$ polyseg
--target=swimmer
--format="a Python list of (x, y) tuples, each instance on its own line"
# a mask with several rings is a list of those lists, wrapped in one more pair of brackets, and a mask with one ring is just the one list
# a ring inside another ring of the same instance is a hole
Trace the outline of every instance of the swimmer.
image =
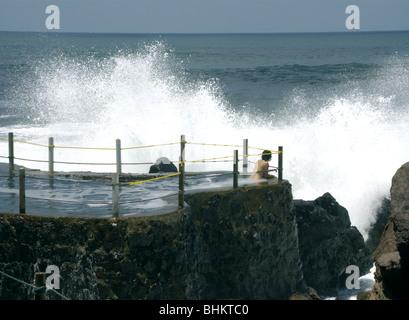
[(268, 173), (270, 171), (277, 171), (276, 169), (270, 170), (269, 169), (269, 162), (272, 158), (271, 151), (267, 150), (264, 150), (262, 154), (261, 160), (258, 160), (255, 166), (253, 174), (249, 177), (252, 179), (264, 179), (262, 178), (269, 179), (273, 179), (277, 177)]

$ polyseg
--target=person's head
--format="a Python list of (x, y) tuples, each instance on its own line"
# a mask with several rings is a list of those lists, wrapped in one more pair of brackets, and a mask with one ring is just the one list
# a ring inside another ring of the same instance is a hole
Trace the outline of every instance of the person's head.
[(268, 150), (264, 150), (262, 154), (262, 160), (266, 161), (270, 161), (272, 157), (271, 153), (272, 152)]

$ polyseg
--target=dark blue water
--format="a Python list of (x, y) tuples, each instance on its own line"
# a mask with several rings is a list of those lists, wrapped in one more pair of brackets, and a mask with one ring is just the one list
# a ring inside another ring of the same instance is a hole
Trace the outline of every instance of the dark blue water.
[(64, 34), (8, 33), (2, 32), (0, 36), (0, 100), (5, 116), (12, 112), (12, 108), (18, 106), (23, 109), (27, 102), (34, 104), (40, 101), (31, 101), (36, 97), (17, 94), (24, 104), (16, 103), (16, 90), (21, 89), (22, 82), (29, 82), (28, 86), (32, 85), (32, 81), (38, 81), (39, 68), (53, 70), (52, 65), (63, 61), (71, 63), (78, 67), (98, 68), (98, 64), (113, 57), (130, 55), (148, 50), (145, 45), (160, 42), (163, 46), (163, 50), (169, 54), (166, 68), (172, 69), (179, 77), (183, 76), (192, 81), (207, 80), (216, 81), (226, 104), (233, 109), (247, 108), (267, 116), (273, 113), (277, 116), (282, 108), (288, 108), (294, 95), (307, 93), (311, 98), (307, 105), (315, 109), (323, 106), (313, 104), (316, 98), (328, 97), (341, 93), (348, 95), (354, 86), (358, 85), (373, 94), (373, 90), (371, 80), (389, 64), (394, 65), (404, 63), (409, 51), (409, 32), (357, 33), (288, 34), (196, 35)]
[[(294, 198), (313, 199), (328, 191), (349, 210), (352, 221), (364, 234), (381, 199), (389, 194), (391, 176), (408, 158), (409, 44), (409, 32), (293, 34), (254, 34), (176, 35), (1, 33), (0, 37), (0, 139), (6, 139), (8, 132), (14, 132), (15, 139), (46, 145), (50, 136), (54, 137), (56, 145), (75, 147), (115, 147), (115, 139), (121, 139), (123, 147), (179, 143), (182, 133), (189, 142), (215, 144), (240, 145), (245, 137), (251, 147), (274, 150), (284, 145), (284, 177), (292, 183)], [(73, 149), (56, 149), (56, 171), (114, 172), (115, 166), (87, 165), (94, 162), (115, 163), (115, 152)], [(125, 173), (147, 173), (150, 164), (163, 155), (177, 162), (180, 150), (178, 144), (151, 148), (122, 150), (123, 162), (141, 164), (125, 166)], [(214, 147), (191, 144), (186, 146), (186, 160), (192, 160), (231, 156), (235, 147)], [(16, 142), (16, 158), (47, 160), (47, 148)], [(103, 200), (109, 197), (110, 189), (86, 191), (82, 184), (68, 187), (74, 200), (82, 201), (87, 197)], [(231, 162), (188, 162), (188, 171), (231, 170)], [(47, 163), (22, 160), (16, 160), (17, 164), (36, 169), (47, 170)], [(62, 202), (48, 207), (52, 210), (71, 210), (71, 205)], [(8, 157), (7, 141), (0, 140), (0, 156)], [(55, 198), (64, 198), (65, 191), (53, 193)], [(249, 158), (252, 164), (259, 159), (257, 155)], [(41, 197), (47, 197), (45, 185)], [(153, 191), (146, 187), (147, 195)], [(7, 188), (7, 178), (2, 187)], [(105, 210), (102, 205), (95, 210)], [(255, 155), (259, 149), (251, 149)], [(75, 165), (61, 162), (80, 163)]]

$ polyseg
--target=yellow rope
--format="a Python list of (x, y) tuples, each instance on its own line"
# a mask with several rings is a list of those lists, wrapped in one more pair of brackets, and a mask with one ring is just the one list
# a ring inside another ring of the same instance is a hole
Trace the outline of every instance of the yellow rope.
[(59, 148), (78, 149), (89, 149), (106, 150), (117, 150), (114, 148), (106, 148), (88, 147), (75, 147), (63, 146), (47, 145), (30, 142), (14, 139), (12, 140), (15, 142), (23, 143), (28, 144), (42, 147), (51, 148), (49, 147)]
[[(75, 149), (82, 149), (101, 150), (116, 150), (116, 148), (96, 147), (83, 147), (65, 146), (47, 145), (30, 142), (14, 139), (13, 140), (13, 141), (37, 146), (49, 148), (52, 147), (56, 148)], [(177, 142), (175, 143), (159, 144), (155, 145), (151, 145), (134, 147), (121, 148), (121, 150), (126, 150), (142, 148), (154, 147), (158, 146), (173, 145), (178, 144), (181, 142)], [(6, 141), (9, 139), (0, 139), (2, 141)]]
[(29, 144), (42, 147), (50, 147), (45, 145), (29, 142), (28, 142), (20, 140), (13, 139), (13, 141), (23, 143)]
[[(270, 149), (265, 149), (261, 148), (251, 147), (250, 146), (247, 148), (251, 149), (262, 150), (264, 151), (265, 150), (272, 150)], [(271, 151), (275, 154), (281, 153), (281, 151)]]
[[(242, 145), (236, 145), (218, 144), (202, 143), (198, 143), (183, 141), (179, 141), (181, 142), (177, 142), (161, 144), (141, 146), (121, 148), (121, 150), (126, 150), (144, 148), (162, 146), (169, 145), (173, 145), (183, 143), (197, 145), (213, 146), (236, 147), (242, 147)], [(25, 141), (14, 139), (13, 140), (13, 141), (37, 146), (50, 148), (51, 147), (57, 148), (78, 149), (83, 149), (106, 150), (116, 150), (116, 148), (96, 147), (83, 147), (65, 146), (47, 145), (36, 143)], [(248, 148), (259, 150), (270, 150), (268, 149), (258, 148), (249, 146)], [(270, 154), (276, 154), (281, 153), (281, 151), (274, 151)], [(0, 141), (8, 141), (8, 139), (1, 138)], [(201, 161), (203, 160), (199, 160), (197, 161)]]
[(242, 145), (233, 145), (217, 144), (201, 143), (185, 142), (187, 144), (203, 145), (210, 146), (217, 146), (238, 147), (242, 147)]
[(105, 148), (99, 147), (101, 148), (95, 147), (78, 147), (62, 146), (48, 146), (51, 147), (63, 149), (81, 149), (86, 150), (84, 149), (95, 150), (110, 150), (112, 151), (117, 149), (115, 148)]
[(133, 147), (121, 148), (121, 150), (123, 150), (135, 149), (142, 148), (155, 147), (160, 146), (171, 145), (180, 144), (180, 142), (176, 142), (176, 143), (159, 144), (155, 145), (151, 145), (143, 146)]
[(203, 162), (207, 161), (221, 159), (234, 157), (232, 156), (224, 156), (226, 157), (211, 158), (205, 159), (193, 160), (187, 161), (188, 160), (183, 161), (186, 163), (193, 162)]
[(253, 154), (249, 154), (243, 156), (255, 156), (266, 155), (279, 154), (284, 152), (282, 151), (272, 151), (269, 153)]
[(176, 176), (182, 173), (179, 172), (177, 173), (165, 176), (149, 179), (135, 182), (126, 183), (125, 185), (134, 185), (141, 184), (147, 182), (161, 179), (169, 177)]
[[(163, 144), (152, 145), (133, 147), (121, 148), (121, 150), (126, 150), (144, 148), (162, 146), (169, 145), (173, 145), (182, 143), (199, 145), (212, 146), (236, 147), (243, 147), (240, 145), (212, 144), (206, 143), (198, 143), (183, 141), (178, 142)], [(72, 149), (78, 149), (101, 150), (110, 150), (112, 151), (117, 149), (115, 148), (81, 147), (59, 146), (52, 146), (40, 144), (36, 143), (13, 139), (13, 141), (43, 147), (48, 147)], [(219, 157), (203, 159), (196, 160), (184, 161), (185, 162), (200, 162), (211, 161), (220, 159), (224, 159), (234, 157), (232, 156), (227, 156), (223, 157)], [(253, 154), (241, 155), (238, 157), (249, 156), (256, 156), (265, 155), (264, 153), (262, 154)], [(283, 153), (281, 151), (272, 151), (267, 155), (278, 154)], [(269, 150), (267, 149), (257, 148), (253, 147), (247, 147), (249, 148), (259, 150)], [(6, 141), (9, 139), (0, 139), (0, 140)], [(152, 181), (151, 179), (146, 181)], [(143, 182), (138, 182), (139, 184)], [(158, 179), (164, 178), (162, 177)]]
[[(202, 162), (214, 160), (220, 159), (231, 158), (235, 156), (225, 156), (223, 157), (210, 158), (195, 160), (184, 160), (183, 162), (189, 163), (198, 162)], [(256, 154), (252, 154), (240, 155), (237, 157), (249, 156), (247, 157), (252, 156), (266, 155), (275, 154), (279, 154), (283, 152), (281, 151), (273, 151), (269, 153)]]

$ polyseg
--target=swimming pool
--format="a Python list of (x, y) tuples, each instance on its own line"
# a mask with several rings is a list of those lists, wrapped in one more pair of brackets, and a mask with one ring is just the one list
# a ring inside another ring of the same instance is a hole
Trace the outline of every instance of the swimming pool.
[[(112, 217), (112, 182), (109, 178), (111, 173), (76, 172), (58, 172), (53, 175), (37, 170), (26, 169), (25, 187), (26, 195), (26, 213), (36, 215), (82, 217), (96, 217), (107, 218)], [(179, 177), (175, 176), (154, 181), (150, 181), (135, 185), (129, 185), (125, 182), (120, 181), (119, 194), (119, 217), (125, 217), (161, 214), (171, 212), (178, 208), (178, 199)], [(0, 211), (6, 213), (19, 213), (19, 171), (10, 172), (6, 163), (0, 163)], [(203, 174), (191, 173), (185, 175), (185, 192), (188, 193), (217, 188), (233, 188), (232, 172), (208, 172)], [(239, 176), (239, 186), (251, 183), (250, 179), (246, 176)], [(138, 175), (127, 174), (126, 179), (138, 180)], [(150, 177), (146, 173), (143, 178)]]

